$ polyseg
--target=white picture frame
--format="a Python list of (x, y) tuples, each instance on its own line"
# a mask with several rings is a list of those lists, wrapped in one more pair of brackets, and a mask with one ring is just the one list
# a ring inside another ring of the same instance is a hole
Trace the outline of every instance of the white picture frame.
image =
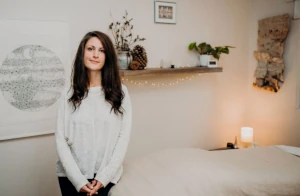
[(157, 23), (175, 24), (176, 24), (177, 18), (177, 6), (176, 2), (168, 2), (158, 1), (154, 1), (154, 22)]

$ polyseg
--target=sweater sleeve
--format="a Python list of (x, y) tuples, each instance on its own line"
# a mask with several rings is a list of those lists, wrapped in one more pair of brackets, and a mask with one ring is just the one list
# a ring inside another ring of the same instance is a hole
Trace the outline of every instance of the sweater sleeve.
[(125, 156), (130, 138), (131, 129), (132, 117), (132, 109), (130, 97), (127, 89), (124, 85), (123, 87), (125, 96), (123, 102), (122, 106), (124, 109), (124, 111), (121, 124), (121, 129), (119, 133), (118, 139), (112, 155), (112, 157), (110, 161), (107, 166), (102, 169), (101, 171), (97, 172), (95, 179), (103, 184), (104, 187), (113, 179), (121, 165)]
[(67, 103), (66, 94), (68, 94), (64, 92), (61, 97), (57, 115), (56, 128), (55, 134), (56, 140), (56, 145), (58, 156), (60, 160), (68, 178), (74, 186), (78, 192), (79, 192), (82, 187), (88, 183), (88, 181), (85, 177), (81, 172), (74, 159), (71, 153), (70, 148), (67, 142), (67, 138), (65, 138), (65, 129), (69, 126), (66, 126), (66, 115), (68, 115), (66, 111), (66, 107)]

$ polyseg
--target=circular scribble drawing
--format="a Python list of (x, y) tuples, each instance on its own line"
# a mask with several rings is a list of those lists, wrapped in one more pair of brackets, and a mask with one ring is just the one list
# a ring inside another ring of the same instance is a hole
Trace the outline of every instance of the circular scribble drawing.
[(42, 46), (36, 45), (25, 45), (16, 49), (9, 54), (8, 55), (0, 67), (0, 89), (7, 102), (19, 109), (25, 111), (38, 111), (46, 109), (55, 103), (60, 96), (65, 80), (64, 68), (60, 59), (50, 50)]

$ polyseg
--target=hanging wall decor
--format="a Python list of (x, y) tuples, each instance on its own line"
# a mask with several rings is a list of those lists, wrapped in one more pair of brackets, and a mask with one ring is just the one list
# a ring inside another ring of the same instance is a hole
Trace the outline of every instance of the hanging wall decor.
[(68, 24), (64, 22), (53, 22), (8, 20), (0, 21), (1, 30), (0, 33), (0, 40), (1, 44), (0, 49), (0, 114), (1, 121), (0, 126), (0, 140), (5, 140), (9, 139), (54, 133), (57, 109), (57, 103), (63, 89), (68, 81), (64, 79), (70, 74), (69, 46), (68, 37), (69, 37)]
[(283, 75), (284, 69), (283, 55), (284, 51), (284, 44), (289, 30), (290, 18), (288, 14), (263, 19), (259, 21), (258, 35), (257, 46), (257, 51), (254, 52), (254, 56), (258, 62), (254, 75), (256, 79), (253, 85), (270, 91), (277, 92), (280, 88), (284, 81)]
[(177, 18), (176, 20), (177, 15), (177, 11), (176, 2), (170, 2), (154, 1), (154, 22), (157, 23), (163, 23), (176, 24)]

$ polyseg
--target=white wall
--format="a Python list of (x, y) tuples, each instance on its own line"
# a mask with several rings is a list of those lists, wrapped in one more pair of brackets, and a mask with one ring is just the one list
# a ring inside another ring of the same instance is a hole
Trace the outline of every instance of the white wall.
[(274, 93), (257, 89), (252, 86), (254, 72), (257, 64), (253, 54), (257, 47), (256, 43), (258, 26), (258, 20), (287, 13), (292, 17), (294, 4), (293, 2), (288, 3), (284, 0), (251, 0), (250, 3), (249, 40), (249, 71), (248, 75), (249, 81), (248, 83), (246, 119), (247, 125), (253, 127), (255, 132), (254, 139), (261, 145), (280, 144), (300, 146), (300, 109), (296, 110), (297, 98), (297, 82), (299, 85), (300, 67), (299, 63), (300, 59), (299, 51), (300, 45), (300, 20), (291, 20), (289, 33), (286, 42), (284, 53), (285, 72), (284, 73), (285, 82), (278, 93)]
[[(161, 59), (171, 59), (176, 64), (191, 64), (197, 61), (197, 54), (187, 50), (188, 43), (195, 41), (199, 42), (206, 41), (214, 45), (234, 45), (237, 49), (232, 49), (230, 55), (222, 55), (219, 63), (224, 69), (223, 73), (204, 74), (192, 80), (165, 89), (146, 86), (138, 86), (127, 84), (132, 98), (134, 114), (132, 137), (129, 148), (127, 158), (131, 158), (157, 150), (169, 147), (200, 147), (206, 149), (224, 146), (227, 141), (233, 141), (235, 136), (239, 134), (240, 129), (245, 123), (245, 102), (248, 83), (249, 44), (248, 40), (249, 30), (249, 0), (177, 0), (178, 12), (178, 20), (176, 25), (154, 24), (153, 19), (153, 0), (116, 0), (62, 1), (54, 0), (50, 1), (40, 0), (0, 0), (0, 19), (68, 21), (70, 25), (71, 54), (73, 58), (80, 40), (88, 30), (100, 30), (109, 34), (108, 27), (111, 21), (110, 10), (115, 19), (120, 19), (126, 9), (134, 19), (135, 32), (148, 39), (141, 44), (147, 49), (149, 60), (148, 67), (155, 67), (159, 65)], [(0, 142), (1, 165), (0, 170), (0, 186), (1, 194), (9, 196), (22, 195), (59, 195), (58, 185), (55, 174), (55, 165), (56, 157), (54, 135)], [(176, 80), (176, 77), (157, 76), (159, 77), (145, 78), (149, 81), (167, 82)]]

